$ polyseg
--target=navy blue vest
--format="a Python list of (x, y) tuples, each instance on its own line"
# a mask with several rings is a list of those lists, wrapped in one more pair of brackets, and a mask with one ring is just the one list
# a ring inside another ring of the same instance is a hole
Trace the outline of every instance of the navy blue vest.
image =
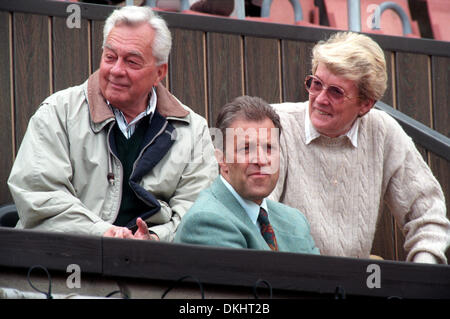
[[(173, 144), (172, 133), (174, 128), (156, 109), (149, 126), (147, 117), (142, 120), (130, 140), (126, 140), (118, 128), (113, 128), (113, 134), (109, 134), (109, 142), (112, 152), (121, 162), (124, 167), (124, 177), (122, 189), (124, 196), (118, 216), (114, 224), (120, 226), (125, 226), (131, 229), (135, 228), (136, 224), (136, 219), (140, 217), (145, 220), (159, 211), (161, 207), (155, 196), (143, 188), (139, 183), (143, 177), (156, 166), (169, 150)], [(118, 150), (118, 147), (124, 143), (131, 143), (124, 149)], [(133, 165), (136, 160), (136, 165), (133, 170)], [(111, 125), (117, 125), (115, 122)]]

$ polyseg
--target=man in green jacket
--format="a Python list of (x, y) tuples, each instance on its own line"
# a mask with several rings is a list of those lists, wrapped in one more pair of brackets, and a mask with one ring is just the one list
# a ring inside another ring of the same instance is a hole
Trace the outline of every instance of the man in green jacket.
[(300, 211), (267, 199), (277, 183), (279, 172), (279, 137), (281, 126), (279, 117), (271, 107), (260, 98), (243, 96), (224, 106), (218, 116), (215, 139), (223, 142), (222, 146), (216, 144), (216, 155), (220, 168), (220, 175), (209, 188), (201, 192), (197, 200), (182, 220), (175, 238), (175, 243), (184, 243), (239, 248), (318, 254), (319, 252), (310, 233), (308, 222)]
[(105, 22), (103, 46), (100, 68), (83, 84), (53, 94), (42, 103), (30, 121), (8, 181), (20, 218), (17, 228), (95, 235), (123, 238), (156, 239), (172, 242), (178, 224), (201, 190), (207, 187), (217, 175), (217, 163), (214, 157), (214, 151), (206, 120), (181, 103), (165, 89), (160, 82), (167, 74), (167, 63), (171, 45), (171, 36), (165, 22), (148, 7), (135, 7), (131, 6), (115, 10)]

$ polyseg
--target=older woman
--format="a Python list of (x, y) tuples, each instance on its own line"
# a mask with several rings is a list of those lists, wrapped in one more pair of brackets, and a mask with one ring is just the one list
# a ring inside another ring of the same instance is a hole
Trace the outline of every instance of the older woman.
[(305, 78), (305, 86), (309, 94), (309, 101), (301, 103), (285, 103), (272, 106), (278, 111), (284, 129), (281, 138), (281, 148), (282, 156), (279, 182), (271, 197), (302, 211), (310, 221), (312, 235), (322, 254), (363, 258), (369, 257), (379, 215), (382, 209), (382, 202), (386, 202), (405, 235), (405, 249), (408, 253), (407, 261), (434, 263), (447, 263), (445, 253), (450, 241), (450, 224), (446, 216), (445, 200), (441, 187), (411, 140), (395, 120), (385, 113), (373, 108), (375, 102), (382, 97), (386, 88), (387, 76), (383, 51), (373, 40), (362, 34), (339, 32), (326, 41), (319, 42), (313, 49), (312, 74)]

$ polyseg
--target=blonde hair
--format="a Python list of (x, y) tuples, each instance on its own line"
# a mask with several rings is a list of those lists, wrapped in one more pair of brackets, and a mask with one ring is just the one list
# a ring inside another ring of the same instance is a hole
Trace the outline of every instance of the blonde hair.
[(360, 99), (365, 100), (369, 99), (378, 100), (382, 97), (386, 89), (387, 83), (386, 63), (383, 51), (377, 43), (369, 37), (362, 34), (350, 32), (340, 32), (333, 34), (327, 41), (319, 41), (312, 50), (312, 73), (315, 74), (319, 63), (323, 63), (329, 71), (336, 75), (356, 82), (359, 92)]
[(103, 47), (105, 44), (108, 36), (113, 27), (123, 23), (127, 25), (138, 25), (142, 23), (147, 23), (152, 27), (155, 32), (155, 36), (152, 45), (152, 51), (158, 65), (167, 63), (172, 44), (172, 37), (165, 21), (161, 17), (154, 13), (150, 7), (125, 6), (121, 8), (114, 10), (112, 14), (106, 19), (103, 31)]

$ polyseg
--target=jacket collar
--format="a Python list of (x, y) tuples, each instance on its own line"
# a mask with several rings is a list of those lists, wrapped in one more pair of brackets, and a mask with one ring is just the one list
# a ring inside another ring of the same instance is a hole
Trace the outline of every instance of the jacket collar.
[[(108, 123), (112, 120), (114, 120), (114, 114), (107, 104), (105, 99), (102, 94), (99, 83), (99, 71), (97, 70), (88, 78), (87, 89), (87, 96), (91, 120), (95, 131), (99, 131)], [(188, 115), (189, 115), (189, 111), (185, 109), (177, 99), (160, 83), (156, 86), (157, 102), (156, 109), (161, 115), (167, 118), (184, 121), (188, 123), (190, 122)]]
[(238, 193), (236, 191), (232, 185), (221, 175), (219, 175), (220, 180), (229, 191), (236, 199), (242, 207), (249, 217), (252, 222), (256, 225), (260, 210), (262, 207), (267, 213), (268, 211), (267, 202), (266, 198), (264, 198), (260, 206), (252, 201), (251, 201), (244, 198)]
[(254, 227), (255, 225), (250, 218), (243, 207), (236, 198), (225, 185), (222, 181), (219, 174), (213, 182), (210, 187), (211, 192), (216, 198), (220, 202), (226, 207), (236, 216), (242, 221), (249, 227)]

